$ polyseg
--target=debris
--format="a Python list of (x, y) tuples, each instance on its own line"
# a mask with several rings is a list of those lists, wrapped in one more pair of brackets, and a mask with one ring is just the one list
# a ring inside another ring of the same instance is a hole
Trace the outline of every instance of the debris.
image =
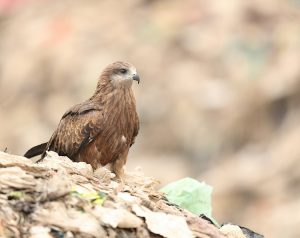
[(193, 237), (193, 235), (191, 231), (188, 227), (185, 219), (182, 217), (161, 212), (153, 212), (146, 208), (146, 207), (135, 205), (133, 205), (132, 209), (138, 216), (143, 217), (146, 219), (146, 223), (150, 231), (156, 234), (162, 235), (163, 237), (170, 238), (189, 238)]
[(18, 200), (24, 197), (24, 193), (19, 191), (15, 191), (11, 192), (8, 196), (8, 198), (9, 200), (14, 199)]
[(52, 236), (50, 234), (51, 229), (47, 227), (41, 226), (32, 226), (29, 231), (30, 235), (29, 237), (32, 238), (52, 238)]
[(211, 196), (212, 191), (212, 187), (204, 183), (191, 178), (183, 178), (183, 179), (173, 182), (167, 185), (160, 190), (165, 193), (167, 198), (170, 202), (175, 204), (182, 208), (184, 208), (197, 215), (203, 214), (212, 220), (216, 223), (212, 217)]
[(227, 235), (228, 238), (247, 238), (243, 233), (239, 226), (230, 224), (227, 224), (223, 226), (219, 229), (226, 235)]
[(141, 227), (143, 223), (142, 220), (130, 212), (122, 208), (115, 209), (102, 207), (97, 206), (93, 211), (93, 214), (98, 217), (99, 217), (101, 221), (107, 225), (109, 225), (114, 228), (118, 227), (121, 228), (136, 228)]
[(53, 226), (60, 227), (62, 230), (67, 231), (82, 233), (86, 235), (90, 235), (94, 237), (100, 238), (105, 237), (105, 233), (104, 229), (100, 226), (98, 221), (96, 217), (88, 213), (84, 213), (80, 211), (73, 208), (67, 208), (63, 203), (59, 202), (52, 202), (46, 204), (48, 205), (38, 207), (36, 211), (32, 214), (31, 218), (35, 221), (46, 226)]
[(89, 200), (92, 204), (98, 205), (102, 205), (104, 203), (106, 196), (106, 194), (102, 192), (97, 192), (81, 193), (75, 190), (76, 191), (72, 191), (72, 195), (75, 196), (77, 196), (81, 198)]
[[(221, 231), (215, 226), (189, 211), (169, 203), (160, 191), (156, 191), (157, 180), (144, 176), (141, 172), (126, 173), (125, 180), (125, 191), (117, 193), (116, 188), (117, 183), (106, 168), (99, 168), (96, 172), (90, 170), (90, 166), (83, 163), (74, 163), (65, 157), (61, 157), (54, 153), (50, 153), (45, 160), (35, 164), (22, 157), (0, 153), (0, 237), (47, 238), (51, 237), (68, 238), (85, 237), (100, 238), (123, 238), (127, 237), (146, 238), (153, 238), (159, 235), (168, 238), (225, 238)], [(103, 179), (98, 174), (105, 174), (109, 176)]]

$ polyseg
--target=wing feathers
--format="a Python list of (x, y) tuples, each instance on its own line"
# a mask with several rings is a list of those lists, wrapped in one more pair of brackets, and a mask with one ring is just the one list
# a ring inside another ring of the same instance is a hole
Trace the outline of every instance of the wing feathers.
[(34, 147), (27, 152), (24, 156), (31, 157), (42, 153), (42, 159), (47, 150), (55, 151), (60, 155), (65, 155), (74, 161), (83, 161), (91, 164), (93, 168), (97, 168), (99, 164), (104, 165), (108, 163), (115, 163), (119, 158), (126, 162), (126, 159), (129, 148), (133, 143), (139, 129), (139, 123), (136, 111), (135, 100), (127, 76), (121, 80), (119, 77), (124, 77), (118, 74), (120, 67), (124, 67), (130, 69), (135, 68), (131, 65), (123, 62), (117, 62), (108, 66), (102, 73), (98, 82), (96, 91), (91, 98), (84, 102), (76, 105), (69, 109), (63, 116), (56, 130), (48, 142)]
[(57, 151), (61, 154), (65, 154), (72, 159), (88, 144), (101, 132), (103, 117), (101, 111), (89, 108), (88, 110), (85, 110), (80, 113), (73, 114), (70, 109), (69, 113), (62, 118), (56, 131), (51, 139), (49, 143), (49, 150)]

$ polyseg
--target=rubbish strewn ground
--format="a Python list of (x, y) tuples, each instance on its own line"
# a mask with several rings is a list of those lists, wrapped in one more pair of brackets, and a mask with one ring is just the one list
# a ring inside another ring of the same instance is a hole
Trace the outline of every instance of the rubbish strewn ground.
[(0, 152), (0, 237), (27, 237), (34, 238), (63, 237), (69, 238), (74, 237), (93, 237), (97, 238), (110, 237), (163, 237), (172, 238), (211, 237), (215, 238), (236, 237), (240, 238), (245, 236), (235, 236), (225, 235), (216, 227), (205, 220), (187, 211), (181, 209), (167, 202), (162, 193), (158, 192), (155, 188), (158, 182), (154, 178), (145, 177), (140, 170), (133, 173), (127, 173), (125, 180), (126, 185), (122, 192), (118, 192), (119, 187), (113, 173), (104, 168), (93, 171), (90, 165), (83, 163), (74, 163), (66, 157), (60, 157), (52, 151), (41, 163), (37, 164), (23, 157)]

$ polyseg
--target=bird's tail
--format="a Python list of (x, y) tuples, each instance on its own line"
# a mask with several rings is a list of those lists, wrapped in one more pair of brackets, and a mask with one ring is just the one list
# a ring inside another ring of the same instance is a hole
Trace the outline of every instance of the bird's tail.
[(32, 158), (33, 157), (41, 154), (46, 150), (47, 144), (48, 143), (44, 143), (40, 144), (36, 146), (33, 147), (27, 151), (24, 155), (24, 157), (28, 158)]

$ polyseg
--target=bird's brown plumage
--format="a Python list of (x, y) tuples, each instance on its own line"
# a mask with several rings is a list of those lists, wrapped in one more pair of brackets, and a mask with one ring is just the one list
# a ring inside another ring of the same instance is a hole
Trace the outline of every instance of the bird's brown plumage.
[[(77, 162), (82, 161), (91, 164), (94, 169), (107, 164), (111, 164), (114, 172), (121, 178), (123, 171), (123, 166), (126, 162), (129, 149), (138, 133), (139, 127), (139, 121), (136, 109), (135, 100), (131, 86), (133, 79), (139, 82), (139, 78), (134, 67), (131, 64), (123, 62), (115, 62), (105, 68), (101, 75), (95, 92), (93, 96), (84, 102), (76, 105), (69, 109), (63, 116), (56, 130), (53, 134), (48, 143), (39, 146), (45, 146), (42, 157), (44, 157), (47, 150), (54, 151), (60, 155), (64, 155)], [(37, 154), (29, 151), (24, 156), (31, 157)]]

